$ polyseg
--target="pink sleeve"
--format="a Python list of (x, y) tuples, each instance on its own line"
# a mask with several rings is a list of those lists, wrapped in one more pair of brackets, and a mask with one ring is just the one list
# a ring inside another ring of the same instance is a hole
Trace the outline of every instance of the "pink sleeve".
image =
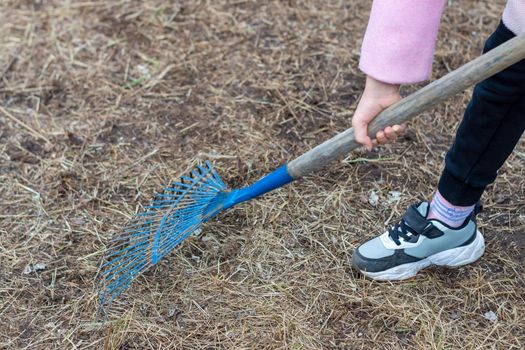
[(436, 39), (445, 0), (374, 0), (369, 20), (361, 49), (360, 68), (363, 72), (378, 80), (389, 83), (396, 84), (416, 83), (428, 79), (430, 75)]

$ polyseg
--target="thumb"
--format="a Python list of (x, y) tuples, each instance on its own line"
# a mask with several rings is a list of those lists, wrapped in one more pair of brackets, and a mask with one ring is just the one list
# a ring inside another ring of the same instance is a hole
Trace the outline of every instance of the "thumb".
[(364, 121), (360, 118), (355, 118), (353, 122), (355, 140), (359, 143), (363, 145), (368, 151), (372, 150), (373, 146), (372, 140), (368, 135), (368, 123)]

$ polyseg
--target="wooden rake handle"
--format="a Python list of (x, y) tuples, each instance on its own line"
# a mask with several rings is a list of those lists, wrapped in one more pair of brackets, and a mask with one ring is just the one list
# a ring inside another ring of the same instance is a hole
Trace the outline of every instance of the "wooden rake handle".
[[(446, 99), (485, 79), (499, 72), (517, 62), (525, 58), (525, 33), (511, 39), (481, 56), (444, 76), (412, 94), (404, 98), (380, 113), (368, 127), (368, 133), (371, 137), (388, 126), (404, 123), (422, 112), (440, 103)], [(355, 140), (353, 127), (344, 131), (312, 149), (290, 162), (287, 166), (288, 173), (295, 179), (302, 177), (325, 166), (329, 163), (346, 155), (352, 150), (360, 146)]]

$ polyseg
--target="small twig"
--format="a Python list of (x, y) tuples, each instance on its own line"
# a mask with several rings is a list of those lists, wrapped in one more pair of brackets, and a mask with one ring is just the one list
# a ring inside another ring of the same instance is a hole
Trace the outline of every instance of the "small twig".
[(349, 164), (363, 162), (363, 163), (370, 162), (368, 163), (387, 161), (394, 160), (397, 158), (393, 157), (380, 157), (378, 158), (373, 159), (365, 158), (357, 158), (349, 160), (345, 159), (344, 158), (343, 162)]
[(355, 111), (353, 110), (348, 110), (334, 114), (338, 117), (352, 117), (354, 115)]
[(179, 134), (182, 134), (187, 131), (195, 127), (200, 123), (198, 122), (196, 122), (184, 128), (179, 131)]
[(52, 144), (51, 143), (47, 138), (37, 131), (8, 112), (7, 110), (0, 106), (0, 112), (1, 112), (10, 119), (24, 128), (28, 131), (34, 136), (38, 138), (40, 138), (47, 142), (48, 144)]
[(18, 51), (15, 56), (13, 56), (2, 72), (0, 74), (0, 80), (4, 78), (4, 77), (11, 69), (16, 61), (17, 61), (20, 51)]
[(238, 156), (229, 155), (217, 154), (213, 153), (199, 152), (197, 156), (199, 158), (204, 158), (216, 160), (223, 159), (236, 159), (237, 157)]

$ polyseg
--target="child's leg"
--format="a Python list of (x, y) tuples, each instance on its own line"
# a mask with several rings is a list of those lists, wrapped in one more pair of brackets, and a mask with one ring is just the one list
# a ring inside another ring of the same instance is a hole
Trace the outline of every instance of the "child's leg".
[[(525, 59), (477, 85), (474, 90), (473, 97), (466, 110), (463, 120), (460, 125), (453, 145), (446, 156), (446, 165), (440, 180), (438, 188), (440, 194), (450, 203), (459, 206), (471, 206), (479, 200), (486, 186), (495, 180), (498, 170), (510, 154), (519, 140), (525, 129)], [(510, 39), (515, 35), (501, 24), (486, 42), (484, 53)]]

